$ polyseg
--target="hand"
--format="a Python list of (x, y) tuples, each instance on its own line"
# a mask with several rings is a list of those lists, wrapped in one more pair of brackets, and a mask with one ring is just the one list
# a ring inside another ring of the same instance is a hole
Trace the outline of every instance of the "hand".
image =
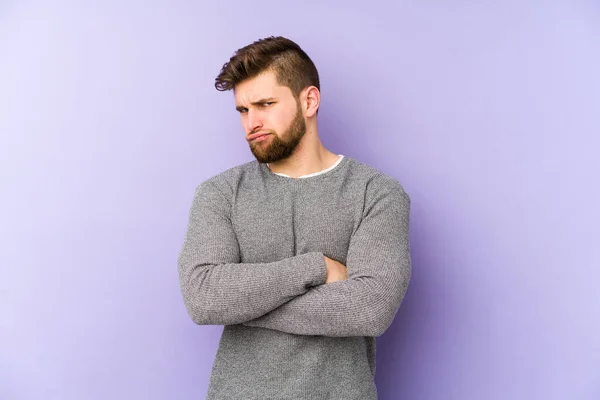
[(329, 283), (341, 280), (347, 280), (347, 269), (345, 265), (341, 263), (326, 256), (324, 256), (327, 272), (326, 283)]

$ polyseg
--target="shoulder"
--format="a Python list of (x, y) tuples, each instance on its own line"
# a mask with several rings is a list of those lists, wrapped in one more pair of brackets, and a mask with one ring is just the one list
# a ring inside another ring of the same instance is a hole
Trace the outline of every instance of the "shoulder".
[(215, 175), (209, 177), (196, 186), (196, 192), (200, 191), (217, 193), (227, 199), (231, 199), (234, 195), (242, 180), (249, 179), (259, 174), (259, 165), (257, 161), (253, 160), (227, 169)]
[(398, 179), (379, 170), (365, 163), (350, 157), (351, 170), (353, 177), (357, 178), (363, 182), (366, 198), (372, 198), (382, 194), (395, 195), (405, 198), (408, 201), (410, 201), (410, 197), (399, 180)]

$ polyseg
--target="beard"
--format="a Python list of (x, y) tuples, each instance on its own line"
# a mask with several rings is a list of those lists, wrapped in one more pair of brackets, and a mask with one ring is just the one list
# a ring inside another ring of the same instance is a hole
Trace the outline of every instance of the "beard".
[(297, 112), (289, 128), (280, 136), (277, 132), (273, 131), (263, 141), (254, 143), (249, 141), (251, 151), (259, 163), (273, 163), (285, 159), (291, 155), (297, 147), (300, 141), (304, 136), (306, 132), (306, 124), (302, 115), (300, 106), (298, 103)]

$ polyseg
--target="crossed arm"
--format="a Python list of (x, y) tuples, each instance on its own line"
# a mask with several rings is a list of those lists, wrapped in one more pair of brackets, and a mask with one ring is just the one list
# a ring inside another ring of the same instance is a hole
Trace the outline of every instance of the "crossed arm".
[(411, 265), (408, 236), (410, 199), (399, 184), (388, 184), (377, 189), (376, 193), (369, 196), (360, 225), (351, 238), (346, 261), (347, 279), (326, 284), (326, 269), (323, 254), (319, 252), (307, 253), (271, 263), (257, 264), (239, 263), (239, 249), (227, 212), (227, 202), (212, 185), (203, 184), (197, 189), (191, 211), (186, 239), (179, 258), (179, 274), (185, 303), (192, 319), (199, 324), (237, 324), (277, 330), (293, 334), (336, 336), (380, 336), (390, 325), (406, 292), (411, 274)]

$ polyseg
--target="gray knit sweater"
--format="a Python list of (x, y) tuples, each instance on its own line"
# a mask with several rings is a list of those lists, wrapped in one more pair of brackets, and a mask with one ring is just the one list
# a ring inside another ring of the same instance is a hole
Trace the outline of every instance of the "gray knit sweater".
[[(364, 400), (377, 399), (375, 383), (375, 337), (381, 335), (390, 325), (406, 292), (411, 273), (409, 246), (409, 198), (398, 181), (346, 155), (334, 168), (302, 178), (293, 178), (276, 174), (265, 164), (252, 161), (229, 169), (202, 182), (196, 189), (189, 215), (187, 233), (178, 259), (179, 275), (184, 302), (192, 321), (202, 325), (225, 325), (214, 362), (207, 396), (208, 400), (297, 399)], [(324, 255), (347, 266), (347, 280), (327, 283)]]

